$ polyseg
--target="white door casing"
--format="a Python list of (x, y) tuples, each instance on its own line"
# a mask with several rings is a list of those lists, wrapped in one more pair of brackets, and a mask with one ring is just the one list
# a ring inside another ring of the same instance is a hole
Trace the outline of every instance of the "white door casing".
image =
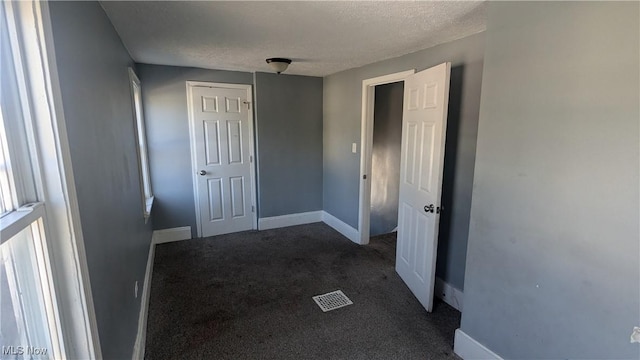
[(404, 98), (399, 205), (396, 263), (396, 271), (429, 313), (433, 305), (438, 228), (441, 206), (440, 201), (441, 195), (446, 125), (449, 93), (450, 63), (444, 63), (409, 76), (405, 79)]
[(359, 191), (359, 218), (358, 222), (359, 236), (359, 244), (364, 245), (369, 244), (370, 232), (371, 190), (372, 157), (373, 139), (375, 95), (375, 86), (403, 81), (406, 77), (415, 73), (415, 69), (405, 71), (386, 75), (369, 79), (363, 80), (362, 87), (362, 108), (361, 131), (360, 190)]
[(188, 101), (191, 136), (192, 164), (198, 233), (199, 238), (247, 230), (256, 228), (254, 171), (253, 164), (253, 132), (251, 107), (251, 85), (243, 85), (191, 82), (187, 82)]

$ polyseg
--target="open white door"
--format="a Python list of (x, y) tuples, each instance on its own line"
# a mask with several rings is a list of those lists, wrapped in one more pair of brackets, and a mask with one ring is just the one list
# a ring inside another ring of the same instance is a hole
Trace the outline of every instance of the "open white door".
[(254, 229), (255, 213), (253, 188), (253, 139), (251, 119), (251, 113), (248, 108), (251, 100), (250, 86), (244, 85), (188, 83), (189, 107), (190, 120), (196, 208), (198, 220), (198, 235), (204, 237)]
[(407, 77), (405, 81), (404, 99), (400, 193), (399, 198), (399, 211), (396, 260), (396, 271), (429, 313), (433, 305), (437, 243), (443, 168), (443, 164), (449, 91), (450, 71), (450, 63), (444, 63)]

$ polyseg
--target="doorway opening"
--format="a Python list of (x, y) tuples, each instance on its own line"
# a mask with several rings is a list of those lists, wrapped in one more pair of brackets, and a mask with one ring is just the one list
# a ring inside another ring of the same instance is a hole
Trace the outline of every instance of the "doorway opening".
[[(372, 180), (373, 158), (374, 124), (376, 86), (398, 83), (404, 87), (404, 79), (408, 76), (414, 74), (416, 70), (409, 70), (401, 72), (364, 80), (362, 86), (362, 111), (361, 134), (361, 157), (359, 205), (359, 244), (364, 245), (369, 243), (371, 227), (372, 193)], [(400, 128), (401, 130), (402, 112), (400, 110)], [(396, 227), (397, 225), (397, 202), (396, 204)], [(399, 172), (398, 172), (397, 180), (399, 184)]]
[[(359, 229), (362, 243), (367, 244), (372, 233), (389, 229), (377, 229), (378, 225), (385, 227), (390, 225), (384, 218), (392, 218), (393, 210), (377, 219), (371, 218), (378, 215), (379, 210), (393, 207), (394, 180), (397, 179), (398, 188), (396, 254), (396, 271), (429, 313), (433, 306), (438, 229), (441, 207), (441, 193), (451, 64), (447, 62), (394, 81), (377, 81), (373, 79), (363, 81), (363, 119), (362, 178)], [(374, 86), (403, 81), (403, 93), (401, 119), (400, 163), (398, 176), (380, 176), (381, 172), (392, 172), (394, 167), (389, 164), (394, 157), (394, 153), (379, 155), (394, 147), (388, 144), (394, 136), (374, 136), (375, 127), (381, 127), (388, 133), (393, 132), (381, 122), (385, 111), (380, 111), (391, 104), (376, 103), (376, 89), (383, 95), (390, 88)], [(390, 206), (376, 206), (381, 199), (391, 199)], [(374, 138), (381, 139), (381, 146), (374, 145)], [(383, 113), (376, 116), (376, 110)], [(373, 178), (376, 171), (379, 178)], [(378, 223), (371, 226), (374, 221)]]
[(400, 81), (375, 86), (374, 93), (373, 133), (371, 153), (371, 180), (370, 225), (369, 229), (370, 237), (388, 234), (397, 231), (398, 222), (399, 189), (400, 173), (403, 102), (404, 82)]

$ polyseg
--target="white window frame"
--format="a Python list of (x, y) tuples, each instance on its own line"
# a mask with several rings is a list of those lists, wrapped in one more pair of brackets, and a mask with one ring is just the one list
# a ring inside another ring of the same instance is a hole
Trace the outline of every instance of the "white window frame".
[[(8, 259), (18, 271), (37, 272), (36, 278), (40, 280), (33, 284), (29, 283), (21, 285), (35, 285), (40, 288), (26, 292), (39, 293), (42, 298), (46, 319), (45, 330), (51, 341), (51, 348), (42, 348), (52, 359), (65, 357), (64, 343), (62, 339), (63, 335), (52, 273), (51, 257), (49, 253), (46, 226), (47, 220), (44, 203), (32, 203), (16, 209), (0, 220), (0, 246), (24, 230), (30, 230), (33, 237), (34, 259), (35, 269), (30, 269), (19, 263), (10, 255)], [(33, 310), (33, 304), (26, 302), (24, 294), (12, 294), (15, 295), (13, 306), (19, 308), (23, 314), (21, 318)], [(31, 331), (40, 333), (43, 329), (39, 328), (33, 329), (36, 324), (30, 323), (25, 319), (20, 320), (16, 318), (16, 321), (26, 326), (26, 335), (30, 337), (35, 336)], [(40, 348), (43, 344), (7, 344), (11, 346), (21, 347), (29, 345)], [(7, 350), (3, 347), (3, 353)]]
[(14, 199), (12, 188), (12, 179), (11, 172), (12, 174), (11, 164), (4, 126), (3, 116), (0, 112), (0, 166), (4, 167), (3, 171), (0, 174), (0, 219), (15, 209), (15, 205), (13, 202), (13, 197)]
[(142, 89), (140, 80), (132, 68), (128, 68), (131, 90), (133, 113), (135, 121), (135, 130), (137, 145), (138, 162), (140, 174), (140, 182), (142, 197), (142, 204), (144, 212), (145, 223), (150, 216), (151, 210), (153, 204), (154, 198), (151, 185), (151, 177), (149, 163), (145, 125), (142, 98)]
[[(59, 83), (48, 3), (30, 0), (18, 2), (0, 2), (2, 17), (6, 20), (11, 46), (13, 76), (16, 81), (20, 105), (13, 107), (21, 109), (25, 136), (19, 139), (13, 137), (15, 129), (8, 125), (5, 140), (11, 138), (6, 147), (11, 158), (11, 173), (13, 210), (0, 219), (2, 241), (37, 221), (46, 240), (43, 244), (43, 260), (47, 266), (45, 290), (49, 295), (56, 329), (51, 335), (57, 349), (56, 357), (67, 358), (101, 359), (102, 357), (87, 265), (74, 180)], [(36, 203), (20, 209), (21, 205), (31, 201), (35, 197)], [(23, 159), (28, 158), (28, 162), (15, 162), (13, 156)]]

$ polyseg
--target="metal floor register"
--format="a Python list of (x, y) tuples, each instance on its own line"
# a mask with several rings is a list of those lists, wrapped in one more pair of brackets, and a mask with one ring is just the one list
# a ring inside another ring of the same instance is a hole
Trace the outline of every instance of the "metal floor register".
[(353, 304), (353, 302), (340, 290), (331, 292), (322, 295), (314, 296), (313, 299), (321, 309), (324, 313), (325, 312), (333, 310)]

